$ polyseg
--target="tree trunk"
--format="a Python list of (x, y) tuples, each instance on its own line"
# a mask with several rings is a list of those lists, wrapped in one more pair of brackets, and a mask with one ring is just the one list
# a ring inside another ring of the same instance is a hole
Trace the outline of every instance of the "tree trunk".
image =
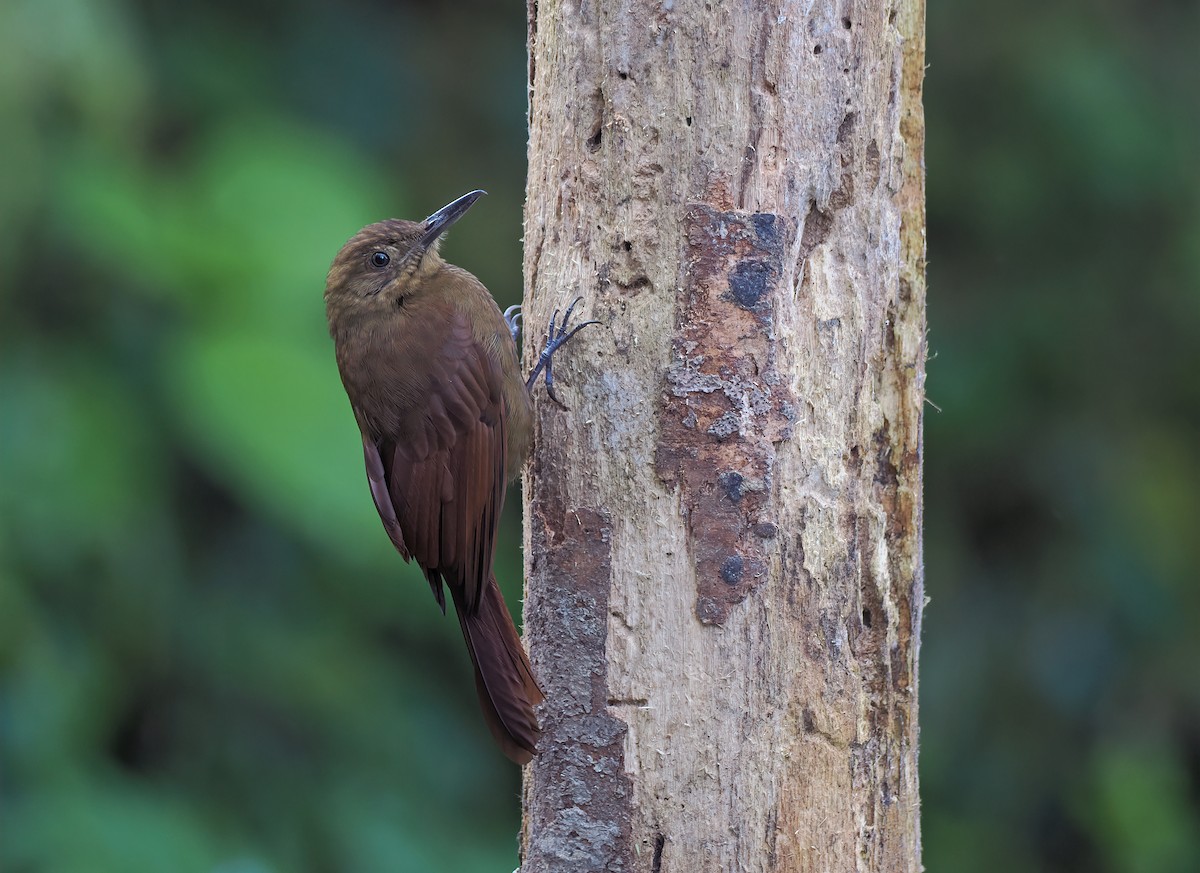
[(917, 659), (923, 587), (920, 531), (924, 361), (923, 0), (704, 2), (700, 0), (534, 0), (530, 8), (530, 161), (525, 238), (527, 356), (553, 311), (582, 294), (581, 311), (605, 324), (585, 330), (562, 354), (556, 375), (565, 413), (538, 391), (536, 451), (525, 480), (526, 637), (545, 693), (541, 753), (526, 772), (523, 871), (920, 871), (917, 776)]

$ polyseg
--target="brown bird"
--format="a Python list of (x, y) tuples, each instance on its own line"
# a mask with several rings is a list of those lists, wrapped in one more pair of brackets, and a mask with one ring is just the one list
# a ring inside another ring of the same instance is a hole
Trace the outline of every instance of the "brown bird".
[(555, 312), (546, 347), (529, 379), (522, 379), (516, 345), (518, 306), (503, 314), (483, 284), (472, 274), (443, 260), (437, 251), (443, 234), (484, 192), (467, 193), (422, 221), (387, 220), (364, 227), (339, 251), (328, 274), (325, 293), (326, 311), (341, 376), (361, 432), (370, 490), (383, 525), (400, 555), (420, 565), (444, 613), (443, 581), (449, 589), (474, 667), (477, 691), (489, 728), (506, 755), (519, 764), (531, 760), (540, 732), (533, 707), (544, 699), (493, 573), (494, 544), (508, 480), (519, 474), (532, 440), (531, 388), (544, 369), (549, 396), (553, 397), (552, 353), (591, 321), (566, 330), (574, 303), (557, 326)]

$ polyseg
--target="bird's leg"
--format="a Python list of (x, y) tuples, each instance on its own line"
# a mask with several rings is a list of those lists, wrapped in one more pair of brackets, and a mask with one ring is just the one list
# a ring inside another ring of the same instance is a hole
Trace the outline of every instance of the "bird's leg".
[(520, 335), (521, 305), (515, 304), (504, 310), (503, 316), (507, 324), (514, 342), (517, 343)]
[(539, 375), (544, 370), (547, 393), (560, 407), (566, 408), (553, 391), (553, 354), (577, 333), (585, 327), (600, 322), (592, 320), (577, 325), (568, 330), (568, 324), (574, 309), (583, 297), (577, 297), (563, 315), (561, 323), (558, 322), (559, 310), (555, 310), (550, 323), (546, 344), (527, 380), (526, 387), (531, 391)]

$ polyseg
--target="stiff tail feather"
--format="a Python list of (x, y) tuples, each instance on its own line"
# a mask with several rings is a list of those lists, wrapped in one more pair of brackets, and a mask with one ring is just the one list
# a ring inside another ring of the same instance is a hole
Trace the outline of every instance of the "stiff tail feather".
[(509, 759), (519, 764), (528, 763), (536, 752), (536, 744), (541, 732), (532, 707), (545, 699), (534, 677), (530, 663), (497, 583), (492, 576), (485, 586), (476, 612), (469, 616), (456, 601), (457, 612), (474, 668), (477, 691), (486, 721), (495, 740)]

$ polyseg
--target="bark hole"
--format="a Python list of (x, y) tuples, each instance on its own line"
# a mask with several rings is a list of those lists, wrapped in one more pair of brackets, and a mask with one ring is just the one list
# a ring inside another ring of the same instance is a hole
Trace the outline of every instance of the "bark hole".
[(665, 845), (665, 837), (661, 832), (656, 836), (652, 861), (652, 873), (660, 873), (662, 866), (662, 861)]

